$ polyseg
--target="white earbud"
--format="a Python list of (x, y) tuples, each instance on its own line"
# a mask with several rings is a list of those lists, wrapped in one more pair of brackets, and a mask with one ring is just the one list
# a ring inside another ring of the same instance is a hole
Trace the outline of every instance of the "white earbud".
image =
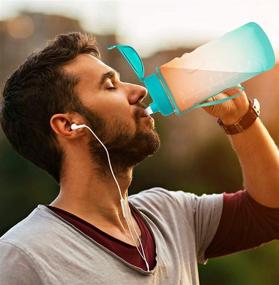
[(71, 130), (75, 130), (78, 129), (83, 128), (87, 125), (81, 124), (83, 125), (78, 125), (74, 123), (71, 125)]

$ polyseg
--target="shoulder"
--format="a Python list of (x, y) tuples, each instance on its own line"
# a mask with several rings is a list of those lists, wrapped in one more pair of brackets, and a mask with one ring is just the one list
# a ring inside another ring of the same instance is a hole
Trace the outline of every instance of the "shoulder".
[(211, 195), (204, 194), (200, 196), (193, 193), (187, 192), (180, 190), (174, 191), (165, 189), (161, 187), (156, 187), (144, 190), (137, 194), (129, 196), (129, 201), (136, 206), (141, 207), (147, 207), (152, 206), (158, 209), (162, 209), (166, 210), (166, 207), (179, 207), (193, 211), (202, 204), (205, 205), (211, 203), (222, 203), (223, 199), (223, 194), (209, 194)]
[[(31, 246), (35, 246), (35, 245), (39, 246), (41, 242), (51, 234), (52, 230), (57, 227), (57, 218), (49, 213), (45, 210), (46, 206), (42, 205), (38, 205), (30, 214), (7, 231), (4, 235), (0, 237), (0, 242), (7, 244), (14, 245), (14, 246), (23, 250)], [(44, 237), (44, 239), (41, 238)]]
[(129, 202), (139, 210), (151, 219), (157, 221), (157, 220), (168, 221), (176, 221), (179, 223), (187, 223), (193, 228), (197, 225), (209, 223), (209, 221), (213, 221), (212, 223), (218, 223), (222, 212), (223, 204), (223, 194), (204, 194), (200, 196), (192, 193), (181, 191), (172, 191), (159, 187), (153, 187), (155, 188), (148, 189), (129, 197)]
[(174, 205), (176, 202), (174, 191), (172, 191), (159, 187), (155, 187), (153, 188), (147, 189), (140, 192), (136, 194), (129, 196), (129, 201), (134, 205), (138, 207), (151, 207), (151, 206), (156, 208), (159, 209), (166, 206), (167, 205)]
[(42, 284), (42, 280), (44, 279), (44, 274), (37, 265), (32, 256), (20, 248), (6, 241), (0, 240), (0, 284), (20, 284), (24, 285), (31, 284)]
[(49, 238), (49, 233), (53, 231), (50, 229), (54, 226), (51, 215), (42, 211), (38, 206), (25, 218), (15, 225), (2, 236), (0, 238), (0, 284), (42, 284), (40, 280), (45, 280), (45, 274), (42, 266), (38, 264), (38, 256), (42, 251), (43, 245), (53, 239)]

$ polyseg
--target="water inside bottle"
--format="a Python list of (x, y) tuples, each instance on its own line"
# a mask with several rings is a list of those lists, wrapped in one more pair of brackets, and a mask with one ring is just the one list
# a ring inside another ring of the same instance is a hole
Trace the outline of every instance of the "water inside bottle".
[(203, 101), (209, 97), (221, 92), (226, 89), (233, 87), (246, 80), (256, 75), (256, 72), (235, 72), (211, 70), (179, 68), (168, 67), (164, 67), (160, 66), (160, 71), (167, 85), (171, 92), (177, 106), (181, 112), (193, 106), (194, 105)]

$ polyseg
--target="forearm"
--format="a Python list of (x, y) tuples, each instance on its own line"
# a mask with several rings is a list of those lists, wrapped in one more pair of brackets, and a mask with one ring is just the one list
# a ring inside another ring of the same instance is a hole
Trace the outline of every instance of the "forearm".
[(259, 203), (269, 207), (275, 208), (279, 208), (279, 153), (278, 148), (260, 119), (259, 118), (246, 130), (238, 134), (229, 136), (232, 145), (237, 155), (241, 165), (244, 182), (244, 186), (251, 196)]

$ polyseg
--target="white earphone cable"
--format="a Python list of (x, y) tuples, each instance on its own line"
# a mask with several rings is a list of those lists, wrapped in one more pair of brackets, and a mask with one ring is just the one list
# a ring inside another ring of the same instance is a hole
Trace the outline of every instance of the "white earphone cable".
[[(74, 130), (80, 128), (87, 128), (94, 136), (102, 146), (105, 149), (108, 160), (111, 173), (116, 184), (119, 192), (120, 198), (121, 207), (123, 216), (127, 223), (129, 231), (133, 240), (133, 241), (136, 245), (137, 250), (141, 257), (144, 261), (147, 268), (147, 271), (149, 271), (149, 264), (148, 264), (140, 237), (138, 235), (133, 222), (132, 221), (131, 212), (129, 208), (128, 202), (128, 198), (126, 196), (126, 199), (123, 198), (119, 184), (114, 174), (111, 164), (109, 153), (106, 147), (98, 137), (91, 129), (91, 128), (84, 124), (80, 125), (72, 124), (70, 128)], [(133, 227), (133, 229), (136, 235), (139, 242), (140, 248), (138, 248), (136, 240), (135, 240), (130, 227), (129, 223), (131, 223)], [(141, 249), (142, 253), (141, 254), (140, 250)]]
[[(131, 225), (132, 224), (134, 232), (136, 233), (137, 238), (139, 242), (140, 248), (142, 252), (142, 255), (140, 251), (140, 249), (139, 251), (137, 244), (136, 246), (139, 253), (143, 260), (144, 260), (147, 270), (147, 271), (151, 270), (149, 269), (149, 265), (147, 261), (141, 240), (141, 239), (138, 235), (135, 228), (134, 223), (132, 223), (131, 214), (131, 213), (128, 209), (129, 214), (128, 214)], [(135, 242), (135, 241), (131, 232), (130, 225), (129, 227), (129, 222), (127, 222), (128, 227), (134, 242)]]

